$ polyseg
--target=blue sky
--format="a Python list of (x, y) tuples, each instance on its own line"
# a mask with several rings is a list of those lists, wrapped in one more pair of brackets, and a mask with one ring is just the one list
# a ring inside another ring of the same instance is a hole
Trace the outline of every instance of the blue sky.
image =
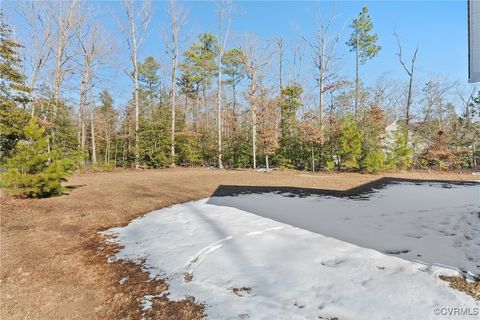
[[(236, 6), (241, 13), (234, 20), (233, 31), (237, 33), (247, 32), (256, 33), (266, 38), (282, 36), (288, 41), (301, 41), (299, 34), (311, 35), (315, 27), (315, 15), (319, 10), (326, 18), (334, 6), (337, 17), (336, 28), (344, 31), (339, 51), (343, 64), (342, 73), (352, 77), (354, 69), (354, 56), (344, 44), (350, 33), (348, 26), (364, 5), (368, 6), (374, 25), (374, 30), (379, 36), (379, 43), (383, 46), (380, 54), (361, 69), (367, 81), (371, 81), (384, 72), (401, 72), (401, 68), (396, 59), (397, 45), (392, 33), (396, 30), (404, 44), (405, 55), (412, 53), (416, 45), (420, 44), (418, 59), (418, 71), (426, 76), (432, 76), (438, 74), (447, 75), (453, 80), (465, 81), (467, 74), (467, 12), (466, 1), (339, 1), (335, 2), (327, 1), (310, 2), (298, 1), (239, 1)], [(192, 4), (192, 18), (196, 25), (215, 31), (214, 3), (197, 2)]]
[[(340, 72), (344, 77), (350, 78), (354, 77), (354, 54), (350, 53), (345, 43), (350, 33), (349, 24), (358, 14), (363, 6), (368, 6), (382, 49), (378, 56), (361, 67), (361, 73), (364, 81), (368, 84), (373, 84), (378, 77), (386, 73), (393, 77), (407, 78), (396, 58), (397, 46), (393, 33), (394, 29), (399, 34), (403, 44), (404, 53), (408, 59), (418, 42), (420, 46), (417, 62), (418, 69), (417, 80), (420, 84), (430, 77), (441, 76), (466, 84), (467, 72), (467, 1), (284, 1), (234, 1), (236, 8), (232, 28), (232, 39), (245, 33), (254, 33), (267, 40), (281, 35), (287, 44), (287, 56), (292, 57), (294, 43), (302, 44), (301, 35), (312, 36), (315, 26), (315, 16), (318, 11), (326, 18), (334, 7), (336, 20), (333, 30), (343, 30), (338, 52), (342, 66)], [(184, 43), (185, 48), (201, 32), (209, 31), (216, 32), (217, 26), (216, 3), (203, 1), (185, 2), (190, 11), (186, 30), (189, 35), (189, 43)], [(166, 27), (167, 20), (165, 12), (166, 2), (154, 1), (154, 15), (144, 44), (140, 53), (141, 58), (151, 55), (157, 57), (163, 57), (162, 32)], [(100, 1), (91, 3), (98, 7), (98, 18), (103, 22), (111, 35), (116, 38), (119, 46), (124, 47), (125, 42), (118, 30), (111, 13), (122, 15), (122, 7), (120, 1)], [(115, 75), (118, 71), (112, 70), (110, 76), (121, 101), (128, 98), (129, 94), (125, 87), (130, 85), (129, 79), (123, 75)], [(128, 53), (126, 49), (118, 50), (118, 59), (128, 63)], [(307, 50), (302, 69), (306, 71), (311, 69)], [(9, 19), (21, 29), (23, 23), (16, 16)], [(229, 46), (234, 46), (236, 41), (232, 40)]]

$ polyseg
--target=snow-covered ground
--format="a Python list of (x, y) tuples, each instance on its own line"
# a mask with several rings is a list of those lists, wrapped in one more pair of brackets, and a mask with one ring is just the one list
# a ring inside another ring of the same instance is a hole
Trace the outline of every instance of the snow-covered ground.
[[(368, 198), (351, 199), (320, 196), (302, 198), (270, 193), (211, 198), (177, 205), (150, 213), (133, 221), (127, 227), (111, 229), (105, 233), (117, 235), (117, 242), (124, 247), (118, 254), (118, 258), (130, 260), (145, 259), (145, 266), (153, 277), (167, 278), (170, 299), (177, 300), (194, 297), (196, 302), (205, 303), (208, 319), (327, 319), (335, 317), (342, 319), (477, 319), (474, 315), (451, 316), (437, 315), (439, 308), (462, 308), (472, 314), (478, 312), (480, 303), (464, 293), (449, 288), (448, 284), (438, 278), (439, 274), (458, 274), (458, 270), (480, 273), (480, 187), (428, 184), (397, 183), (376, 191)], [(146, 297), (146, 308), (149, 302), (154, 297)]]

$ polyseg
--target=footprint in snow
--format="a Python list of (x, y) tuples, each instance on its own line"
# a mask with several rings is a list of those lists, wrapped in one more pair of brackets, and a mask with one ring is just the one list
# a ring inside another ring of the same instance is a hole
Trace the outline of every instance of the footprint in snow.
[(332, 259), (320, 262), (322, 266), (330, 267), (334, 267), (341, 264), (341, 263), (345, 262), (345, 259), (340, 259), (336, 258), (338, 259)]

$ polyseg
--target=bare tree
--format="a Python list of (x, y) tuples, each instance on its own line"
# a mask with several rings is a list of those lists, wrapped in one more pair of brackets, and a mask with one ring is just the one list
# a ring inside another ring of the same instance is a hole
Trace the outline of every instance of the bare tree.
[(176, 0), (171, 0), (168, 9), (168, 14), (170, 21), (170, 39), (167, 43), (167, 49), (171, 59), (171, 80), (170, 87), (171, 117), (171, 166), (175, 168), (175, 123), (176, 119), (175, 92), (175, 86), (179, 57), (179, 35), (186, 22), (187, 13), (184, 7), (177, 4)]
[(460, 139), (464, 141), (468, 141), (471, 145), (472, 150), (471, 155), (471, 163), (473, 167), (477, 166), (476, 148), (480, 137), (480, 127), (475, 125), (475, 118), (476, 114), (479, 120), (480, 116), (479, 110), (475, 110), (476, 99), (478, 96), (479, 89), (476, 85), (472, 85), (466, 92), (457, 87), (457, 93), (460, 99), (462, 105), (462, 109), (461, 118), (463, 118), (462, 127), (459, 133)]
[(472, 85), (469, 89), (466, 93), (458, 88), (457, 89), (457, 94), (463, 106), (463, 110), (462, 112), (464, 117), (466, 121), (469, 126), (472, 122), (472, 115), (474, 112), (472, 109), (472, 103), (474, 99), (475, 94), (479, 91), (476, 85)]
[(261, 78), (261, 69), (268, 64), (266, 53), (266, 48), (261, 46), (260, 41), (256, 38), (248, 35), (244, 40), (241, 48), (243, 53), (245, 69), (248, 80), (248, 88), (247, 99), (250, 105), (250, 110), (252, 118), (252, 148), (253, 168), (256, 169), (256, 153), (257, 145), (256, 147), (257, 123), (257, 109), (255, 95), (257, 90), (256, 86)]
[(281, 91), (283, 87), (283, 65), (284, 47), (283, 38), (281, 37), (279, 37), (275, 39), (275, 43), (277, 47), (279, 58), (279, 95), (281, 95)]
[[(444, 78), (437, 78), (429, 81), (424, 85), (423, 92), (423, 103), (424, 107), (423, 112), (423, 123), (425, 123), (427, 127), (426, 135), (428, 140), (432, 141), (434, 136), (441, 131), (445, 131), (450, 124), (450, 121), (455, 111), (452, 103), (448, 100), (450, 91), (456, 84)], [(432, 125), (436, 123), (436, 127)]]
[(92, 163), (96, 163), (95, 130), (94, 113), (92, 108), (93, 100), (93, 89), (94, 85), (93, 78), (95, 77), (97, 68), (111, 52), (111, 48), (105, 40), (99, 36), (106, 33), (98, 25), (90, 21), (94, 20), (90, 18), (88, 23), (85, 23), (76, 27), (75, 31), (78, 41), (81, 60), (80, 64), (81, 72), (80, 98), (79, 109), (79, 140), (80, 150), (84, 151), (86, 142), (87, 110), (87, 94), (90, 93), (90, 101), (89, 105), (91, 138)]
[(67, 52), (67, 49), (69, 42), (74, 35), (73, 31), (75, 27), (79, 22), (77, 0), (71, 0), (71, 1), (51, 3), (48, 12), (48, 19), (56, 26), (54, 31), (52, 31), (52, 36), (48, 38), (48, 41), (51, 49), (54, 54), (55, 65), (53, 75), (53, 97), (54, 101), (51, 119), (53, 124), (55, 121), (57, 109), (57, 104), (60, 99), (62, 86), (66, 73), (70, 71), (66, 64), (71, 60), (73, 56)]
[(292, 49), (293, 57), (293, 63), (289, 65), (288, 66), (289, 74), (288, 79), (287, 79), (289, 83), (298, 83), (301, 81), (302, 73), (303, 59), (305, 55), (305, 48), (303, 43), (299, 42), (294, 44)]
[(91, 66), (89, 65), (90, 61), (87, 57), (87, 50), (83, 47), (85, 51), (84, 59), (84, 63), (82, 67), (82, 73), (80, 89), (80, 98), (78, 119), (79, 133), (79, 140), (80, 150), (84, 151), (85, 147), (86, 137), (86, 112), (87, 96), (89, 80), (90, 74), (89, 74)]
[[(285, 51), (283, 38), (278, 36), (275, 40), (276, 47), (278, 54), (279, 62), (278, 60), (279, 68), (279, 81), (278, 96), (277, 103), (280, 103), (282, 95), (283, 83), (283, 75), (284, 55)], [(278, 138), (279, 133), (278, 129), (279, 123), (279, 116), (276, 120), (275, 141), (275, 143), (278, 143)]]
[(340, 32), (331, 33), (331, 28), (334, 21), (333, 11), (329, 16), (325, 23), (320, 13), (317, 18), (317, 25), (313, 39), (311, 40), (303, 36), (304, 41), (310, 46), (314, 53), (314, 63), (317, 70), (318, 92), (319, 96), (318, 107), (319, 122), (322, 142), (323, 144), (323, 126), (324, 104), (324, 99), (325, 87), (334, 74), (332, 71), (335, 57), (335, 51), (339, 41), (340, 36)]
[(226, 45), (229, 35), (231, 22), (232, 4), (226, 1), (222, 1), (218, 3), (219, 25), (219, 33), (217, 37), (218, 47), (217, 64), (218, 70), (217, 81), (217, 131), (218, 153), (218, 165), (221, 170), (223, 168), (222, 157), (222, 88), (222, 59), (225, 51)]
[[(21, 13), (28, 23), (30, 37), (29, 46), (26, 47), (27, 51), (28, 59), (31, 65), (31, 74), (29, 87), (30, 87), (31, 100), (34, 101), (36, 94), (36, 86), (38, 78), (43, 68), (47, 65), (52, 51), (49, 46), (49, 42), (52, 36), (52, 28), (45, 15), (45, 8), (41, 5), (39, 5), (35, 2), (26, 2), (21, 8)], [(31, 111), (32, 117), (35, 113), (35, 103), (31, 103)]]
[(415, 64), (419, 47), (418, 43), (412, 57), (410, 66), (406, 65), (403, 59), (402, 52), (402, 46), (398, 34), (395, 32), (394, 34), (397, 40), (398, 50), (397, 55), (400, 63), (405, 71), (409, 77), (409, 81), (407, 97), (405, 112), (405, 118), (406, 116), (405, 123), (407, 127), (408, 127), (411, 116), (410, 115), (411, 108), (413, 97), (413, 83), (415, 67)]
[(130, 58), (133, 69), (133, 75), (127, 73), (133, 81), (134, 87), (135, 126), (134, 136), (135, 134), (135, 168), (139, 168), (140, 164), (139, 159), (139, 97), (138, 70), (138, 51), (142, 43), (151, 18), (151, 1), (143, 1), (141, 8), (137, 11), (134, 0), (124, 0), (123, 5), (127, 18), (127, 26), (120, 23), (120, 26), (126, 38), (127, 44), (130, 51)]
[(97, 160), (96, 153), (96, 149), (95, 128), (94, 114), (93, 105), (93, 86), (94, 88), (93, 80), (93, 76), (90, 76), (89, 79), (89, 96), (90, 94), (89, 103), (90, 122), (91, 144), (91, 156), (92, 164), (96, 164)]
[(384, 110), (386, 118), (390, 123), (404, 116), (405, 112), (404, 108), (406, 99), (407, 99), (405, 93), (402, 89), (403, 84), (396, 79), (392, 78), (386, 74), (382, 74), (377, 79), (374, 85), (370, 91), (372, 92), (371, 101), (371, 105), (380, 107)]

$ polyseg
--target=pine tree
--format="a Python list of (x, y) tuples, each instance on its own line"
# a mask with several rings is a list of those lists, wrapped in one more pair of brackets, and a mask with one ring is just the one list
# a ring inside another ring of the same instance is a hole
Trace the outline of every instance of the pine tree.
[(112, 143), (115, 139), (114, 135), (114, 131), (118, 116), (116, 111), (114, 107), (114, 102), (108, 90), (103, 90), (100, 94), (100, 106), (97, 107), (96, 114), (97, 112), (96, 118), (99, 122), (98, 128), (100, 133), (99, 146), (100, 153), (103, 153), (104, 165), (109, 165), (112, 158)]
[(349, 169), (359, 169), (359, 159), (362, 151), (361, 144), (362, 143), (360, 131), (355, 121), (352, 117), (348, 117), (342, 127), (342, 132), (340, 142), (340, 149), (338, 152), (342, 166), (343, 165)]
[(278, 164), (283, 167), (290, 167), (298, 165), (301, 155), (299, 148), (301, 147), (299, 139), (298, 124), (296, 116), (297, 111), (301, 108), (302, 104), (301, 98), (303, 93), (303, 88), (299, 85), (291, 85), (282, 89), (280, 108), (280, 118), (279, 127), (280, 131), (279, 148), (278, 154), (276, 154), (275, 159)]
[(362, 142), (361, 147), (360, 166), (362, 171), (370, 173), (378, 173), (386, 169), (386, 165), (385, 161), (386, 159), (384, 151), (384, 139), (386, 122), (383, 110), (376, 106), (372, 106), (364, 115), (364, 116), (361, 120), (361, 132)]
[(48, 151), (48, 146), (49, 136), (45, 134), (45, 128), (37, 124), (35, 118), (31, 118), (28, 124), (24, 127), (23, 134), (25, 138), (17, 143), (12, 157), (8, 159), (5, 165), (7, 171), (2, 176), (2, 183), (10, 193), (21, 196), (32, 197), (43, 197), (53, 195), (59, 195), (65, 191), (61, 184), (71, 173), (74, 168), (74, 162), (71, 158), (63, 157), (58, 151)]
[(391, 151), (389, 162), (389, 166), (393, 169), (404, 170), (410, 167), (412, 163), (412, 151), (408, 143), (409, 139), (408, 138), (408, 132), (406, 128), (402, 127), (395, 132), (395, 141), (393, 147)]
[(385, 168), (385, 164), (386, 158), (384, 152), (381, 150), (373, 150), (372, 152), (368, 153), (362, 162), (362, 171), (368, 173), (372, 173), (374, 174), (382, 172)]
[(149, 167), (164, 167), (171, 164), (171, 160), (169, 157), (171, 143), (169, 131), (170, 121), (170, 105), (162, 103), (168, 101), (168, 94), (166, 90), (160, 91), (159, 63), (153, 57), (147, 57), (144, 62), (139, 64), (139, 72), (138, 74), (140, 83), (139, 88), (140, 111), (139, 150), (139, 161), (141, 165), (145, 165)]
[(0, 162), (3, 162), (11, 153), (17, 142), (22, 138), (23, 128), (28, 121), (29, 116), (24, 107), (28, 101), (28, 96), (29, 90), (25, 83), (25, 76), (21, 73), (20, 68), (21, 61), (18, 51), (22, 46), (10, 38), (11, 31), (4, 21), (3, 13), (0, 10)]
[[(179, 68), (182, 74), (179, 83), (181, 87), (181, 92), (191, 99), (195, 99), (193, 111), (193, 118), (195, 133), (202, 133), (202, 136), (198, 136), (205, 162), (210, 162), (214, 161), (210, 151), (215, 138), (210, 129), (211, 111), (207, 102), (208, 96), (208, 92), (212, 85), (213, 79), (216, 75), (218, 71), (218, 67), (216, 60), (219, 44), (216, 36), (211, 33), (202, 33), (196, 41), (183, 53), (184, 59)], [(200, 94), (203, 101), (203, 113), (202, 115), (200, 104)]]
[(211, 33), (202, 33), (196, 43), (192, 44), (190, 48), (183, 53), (185, 59), (180, 68), (183, 74), (188, 75), (189, 82), (199, 82), (204, 90), (205, 90), (211, 85), (212, 79), (216, 73), (217, 67), (215, 60), (218, 47), (218, 42), (215, 36)]
[(359, 14), (357, 18), (353, 20), (350, 26), (353, 30), (351, 36), (346, 44), (351, 47), (351, 51), (356, 53), (356, 76), (355, 81), (356, 85), (355, 92), (355, 115), (357, 115), (358, 108), (360, 79), (359, 78), (359, 64), (363, 64), (377, 55), (382, 47), (376, 44), (378, 39), (378, 35), (374, 33), (372, 35), (373, 24), (370, 16), (368, 12), (368, 7), (364, 6)]
[(223, 66), (222, 70), (223, 74), (227, 76), (223, 83), (230, 86), (232, 91), (232, 99), (230, 104), (231, 108), (231, 112), (225, 112), (223, 116), (222, 115), (224, 125), (225, 137), (223, 156), (224, 162), (235, 165), (237, 163), (237, 159), (242, 143), (238, 138), (239, 124), (239, 113), (237, 99), (237, 86), (245, 76), (245, 58), (243, 52), (239, 49), (235, 48), (226, 51), (222, 58), (222, 62)]

